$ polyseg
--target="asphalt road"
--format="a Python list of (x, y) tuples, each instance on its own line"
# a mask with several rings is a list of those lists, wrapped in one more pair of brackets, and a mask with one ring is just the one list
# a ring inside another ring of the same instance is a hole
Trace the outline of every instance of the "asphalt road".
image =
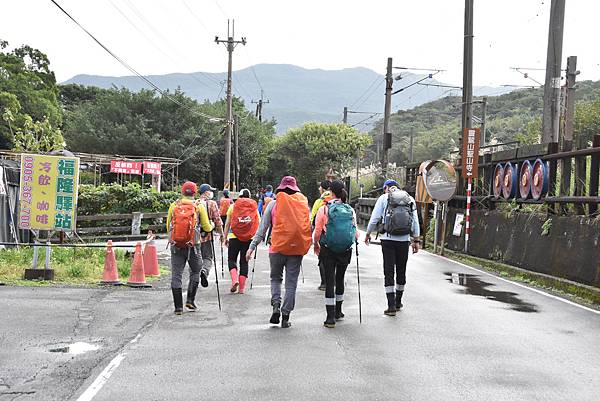
[[(227, 280), (220, 278), (223, 312), (218, 310), (213, 271), (210, 288), (199, 291), (199, 312), (173, 316), (168, 277), (152, 290), (113, 289), (27, 288), (0, 287), (0, 400), (235, 400), (510, 400), (597, 400), (600, 389), (600, 314), (423, 252), (410, 257), (404, 309), (395, 317), (383, 316), (385, 306), (380, 247), (360, 245), (360, 254), (363, 323), (359, 324), (355, 258), (348, 270), (345, 309), (346, 317), (334, 330), (322, 327), (325, 316), (323, 292), (317, 290), (318, 276), (314, 255), (304, 258), (304, 282), (300, 281), (296, 309), (291, 315), (292, 327), (285, 330), (267, 323), (270, 315), (267, 252), (260, 248), (253, 288), (243, 295), (228, 293)], [(101, 347), (97, 350), (75, 355), (47, 351), (79, 340)]]

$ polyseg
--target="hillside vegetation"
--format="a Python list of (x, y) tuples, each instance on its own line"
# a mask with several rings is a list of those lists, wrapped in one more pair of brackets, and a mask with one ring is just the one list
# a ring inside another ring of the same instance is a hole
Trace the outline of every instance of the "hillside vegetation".
[[(456, 148), (460, 134), (461, 116), (461, 97), (449, 96), (408, 110), (400, 110), (391, 116), (391, 127), (393, 138), (393, 145), (390, 155), (390, 161), (402, 164), (410, 162), (409, 139), (413, 135), (413, 158), (414, 162), (434, 158), (446, 157)], [(525, 143), (537, 143), (541, 132), (541, 118), (543, 106), (543, 88), (517, 90), (500, 96), (488, 97), (486, 123), (486, 143), (503, 143), (516, 140)], [(576, 84), (576, 93), (575, 138), (581, 138), (584, 144), (590, 141), (594, 133), (600, 133), (600, 82), (583, 81)], [(374, 140), (369, 158), (373, 160), (381, 143), (382, 119), (371, 132)], [(481, 118), (481, 105), (474, 104), (474, 115)]]

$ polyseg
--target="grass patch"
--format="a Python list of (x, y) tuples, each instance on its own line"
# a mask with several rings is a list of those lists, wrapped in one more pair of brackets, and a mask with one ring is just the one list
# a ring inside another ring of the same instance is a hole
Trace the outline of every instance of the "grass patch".
[(555, 293), (564, 297), (570, 298), (576, 302), (588, 305), (596, 308), (600, 307), (600, 289), (591, 286), (585, 285), (535, 272), (531, 272), (526, 270), (505, 264), (460, 253), (445, 249), (443, 254), (451, 259), (458, 261), (477, 268), (481, 268), (505, 278)]
[[(46, 286), (56, 284), (83, 285), (96, 285), (101, 280), (103, 271), (106, 251), (102, 248), (52, 248), (51, 257), (51, 266), (54, 270), (55, 280), (51, 281), (23, 280), (24, 269), (32, 267), (33, 253), (33, 247), (22, 247), (18, 249), (8, 249), (0, 250), (0, 281), (10, 285), (39, 286)], [(124, 282), (129, 276), (131, 265), (131, 255), (120, 249), (114, 249), (120, 278)], [(38, 266), (43, 268), (45, 259), (45, 248), (40, 248), (38, 260)], [(156, 281), (154, 277), (147, 277), (147, 282)], [(161, 268), (161, 274), (168, 273), (166, 269)]]

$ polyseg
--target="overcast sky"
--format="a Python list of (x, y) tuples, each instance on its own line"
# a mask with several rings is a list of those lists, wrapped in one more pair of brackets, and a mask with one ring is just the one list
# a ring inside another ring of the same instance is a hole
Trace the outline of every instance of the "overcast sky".
[[(363, 66), (384, 74), (387, 57), (393, 57), (395, 66), (421, 67), (447, 70), (437, 76), (440, 81), (460, 85), (462, 81), (462, 61), (464, 0), (154, 0), (56, 0), (76, 19), (115, 53), (143, 74), (204, 71), (209, 72), (226, 72), (227, 57), (225, 47), (214, 43), (215, 34), (226, 38), (228, 18), (236, 18), (236, 37), (246, 36), (248, 44), (237, 48), (234, 54), (234, 70), (260, 63), (276, 63), (293, 64), (307, 68), (336, 69)], [(509, 67), (545, 68), (550, 0), (475, 0), (474, 85), (533, 84)], [(8, 40), (12, 47), (28, 44), (47, 53), (58, 80), (63, 81), (77, 74), (132, 75), (106, 53), (48, 0), (3, 0), (0, 22), (0, 38)], [(579, 79), (600, 79), (600, 54), (598, 50), (600, 2), (589, 0), (568, 0), (566, 6), (563, 59), (571, 55), (578, 55)], [(544, 71), (531, 71), (531, 76), (540, 82), (544, 80)]]

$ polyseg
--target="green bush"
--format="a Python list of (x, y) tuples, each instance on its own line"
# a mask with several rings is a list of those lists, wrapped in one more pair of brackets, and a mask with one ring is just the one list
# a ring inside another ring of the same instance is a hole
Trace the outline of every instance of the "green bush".
[(103, 184), (96, 187), (87, 184), (81, 185), (79, 189), (78, 212), (79, 215), (87, 215), (108, 214), (142, 212), (166, 212), (170, 204), (180, 197), (178, 192), (163, 192), (159, 193), (150, 189), (142, 189), (138, 183), (130, 183), (124, 186), (119, 184)]

